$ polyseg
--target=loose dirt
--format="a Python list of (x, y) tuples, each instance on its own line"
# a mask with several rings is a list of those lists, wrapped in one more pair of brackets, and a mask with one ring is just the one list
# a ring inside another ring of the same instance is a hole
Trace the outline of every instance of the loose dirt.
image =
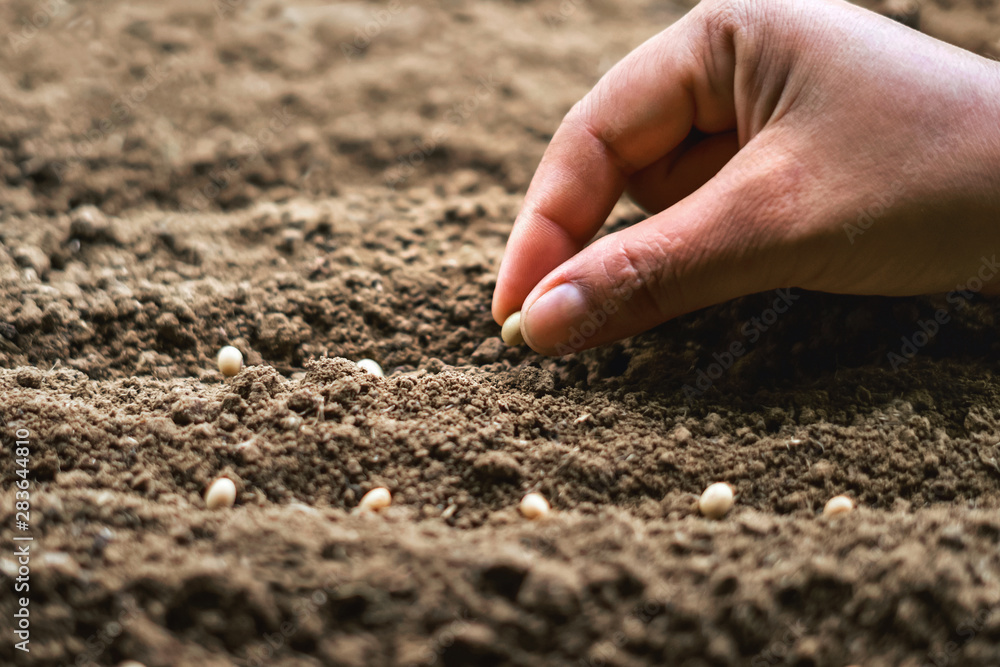
[[(0, 577), (10, 592), (19, 573), (13, 537), (30, 535), (30, 654), (15, 650), (12, 628), (17, 594), (0, 595), (0, 663), (20, 665), (113, 665), (130, 658), (148, 665), (526, 665), (887, 667), (1000, 666), (1000, 396), (996, 304), (982, 298), (856, 298), (795, 291), (755, 295), (688, 315), (633, 339), (559, 360), (504, 346), (488, 308), (504, 243), (533, 168), (562, 115), (619, 57), (686, 11), (684, 2), (393, 2), (388, 4), (228, 2), (59, 4), (13, 1), (0, 8), (0, 23), (19, 38), (0, 44), (0, 462)], [(921, 7), (921, 29), (986, 55), (1000, 55), (1000, 4), (942, 1)], [(16, 434), (29, 432), (30, 529), (15, 529)], [(738, 504), (721, 522), (698, 516), (697, 495), (716, 480), (734, 486)], [(205, 510), (203, 491), (219, 475), (237, 482), (236, 507)], [(236, 378), (222, 378), (214, 357), (226, 343), (242, 349), (248, 365)], [(542, 492), (554, 509), (545, 521), (526, 521), (516, 507), (529, 491)], [(393, 506), (377, 514), (353, 512), (364, 492), (380, 485), (392, 490)], [(847, 493), (859, 509), (831, 520), (820, 516), (826, 500)], [(625, 202), (612, 214), (611, 231), (642, 218)], [(379, 379), (348, 360), (376, 359), (387, 375)], [(951, 318), (931, 336), (920, 335), (940, 308)], [(41, 12), (52, 14), (34, 33), (21, 23)]]

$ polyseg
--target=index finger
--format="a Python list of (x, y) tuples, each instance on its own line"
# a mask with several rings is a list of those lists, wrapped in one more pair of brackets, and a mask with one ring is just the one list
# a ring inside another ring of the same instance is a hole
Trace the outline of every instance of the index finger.
[(580, 251), (599, 230), (624, 191), (626, 178), (674, 149), (694, 127), (709, 133), (732, 130), (736, 121), (732, 85), (718, 86), (719, 80), (732, 82), (735, 62), (730, 39), (718, 40), (700, 6), (672, 26), (647, 41), (612, 68), (585, 97), (571, 109), (553, 137), (532, 180), (509, 239), (497, 281), (491, 310), (498, 324), (520, 308), (528, 294), (547, 274)]

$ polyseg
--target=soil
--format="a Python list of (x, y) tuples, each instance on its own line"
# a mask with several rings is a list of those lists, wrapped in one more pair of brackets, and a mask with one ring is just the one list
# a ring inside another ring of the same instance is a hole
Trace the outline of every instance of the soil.
[[(499, 257), (531, 172), (561, 116), (619, 57), (686, 11), (686, 2), (391, 2), (384, 5), (177, 0), (167, 3), (12, 1), (0, 8), (0, 112), (0, 499), (1, 573), (8, 591), (19, 574), (15, 548), (30, 547), (30, 592), (0, 596), (0, 664), (112, 666), (130, 658), (148, 665), (487, 665), (901, 667), (1000, 666), (1000, 307), (981, 297), (859, 298), (793, 291), (750, 296), (680, 318), (633, 339), (558, 360), (503, 346), (488, 311)], [(943, 0), (920, 7), (920, 29), (986, 55), (1000, 56), (1000, 3)], [(697, 516), (697, 493), (716, 480), (734, 485), (738, 506), (721, 522)], [(30, 528), (15, 524), (19, 439), (29, 442)], [(201, 495), (220, 474), (238, 483), (236, 507), (208, 512)], [(543, 492), (556, 510), (546, 521), (528, 522), (515, 509), (527, 491)], [(241, 348), (249, 364), (236, 378), (222, 378), (213, 357), (227, 343)], [(393, 490), (393, 506), (378, 514), (354, 512), (362, 493), (378, 485)], [(17, 596), (30, 598), (30, 654), (14, 649)], [(841, 518), (822, 518), (823, 503), (843, 492), (860, 506)], [(642, 217), (622, 202), (607, 226), (613, 231)], [(347, 360), (377, 359), (387, 374), (380, 379)], [(923, 336), (942, 309), (949, 321)], [(735, 340), (748, 350), (737, 358), (727, 352)]]

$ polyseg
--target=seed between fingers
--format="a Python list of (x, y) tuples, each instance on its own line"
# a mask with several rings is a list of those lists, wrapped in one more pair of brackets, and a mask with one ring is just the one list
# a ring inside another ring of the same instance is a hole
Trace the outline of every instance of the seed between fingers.
[(503, 324), (501, 332), (501, 336), (504, 342), (510, 346), (519, 346), (525, 342), (521, 333), (521, 311), (517, 311), (508, 317)]

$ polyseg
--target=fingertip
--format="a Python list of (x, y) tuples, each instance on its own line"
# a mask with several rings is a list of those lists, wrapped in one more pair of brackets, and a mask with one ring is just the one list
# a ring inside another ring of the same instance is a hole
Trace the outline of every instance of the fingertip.
[(498, 284), (494, 291), (491, 306), (491, 314), (494, 320), (501, 327), (512, 314), (522, 309), (521, 304), (510, 297), (511, 292), (510, 288), (504, 285), (502, 281), (498, 280)]
[(508, 311), (507, 298), (509, 291), (507, 284), (507, 279), (505, 274), (506, 264), (502, 258), (500, 264), (497, 274), (491, 301), (491, 314), (496, 324), (502, 325), (513, 310)]
[(505, 320), (503, 316), (503, 312), (501, 308), (500, 301), (497, 290), (495, 290), (491, 302), (491, 314), (496, 324), (503, 326), (502, 325)]

